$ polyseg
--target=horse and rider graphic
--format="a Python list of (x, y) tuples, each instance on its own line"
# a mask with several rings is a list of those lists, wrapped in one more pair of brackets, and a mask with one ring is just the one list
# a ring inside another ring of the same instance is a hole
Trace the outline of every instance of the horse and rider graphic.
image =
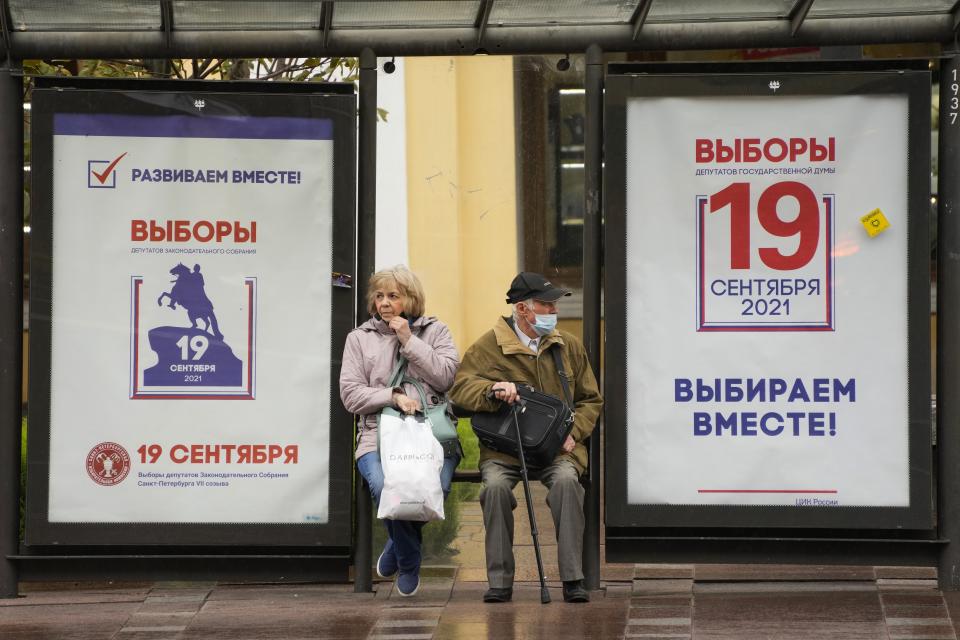
[[(171, 281), (173, 286), (169, 292), (162, 293), (157, 300), (158, 306), (162, 306), (165, 297), (169, 300), (168, 307), (175, 310), (179, 305), (185, 309), (191, 322), (191, 326), (210, 333), (219, 340), (223, 340), (223, 335), (219, 329), (212, 303), (205, 293), (204, 280), (199, 263), (195, 264), (192, 271), (180, 262), (168, 272), (177, 279)], [(202, 320), (205, 326), (199, 325)]]
[[(157, 363), (143, 369), (143, 386), (154, 391), (161, 388), (191, 395), (190, 388), (195, 388), (204, 394), (212, 387), (234, 390), (243, 388), (245, 362), (235, 355), (220, 329), (213, 305), (205, 290), (204, 275), (199, 264), (193, 266), (192, 270), (181, 262), (168, 271), (174, 277), (168, 290), (161, 293), (157, 299), (158, 315), (149, 314), (150, 320), (163, 322), (162, 317), (171, 315), (168, 310), (184, 309), (189, 320), (189, 326), (172, 322), (149, 328), (146, 333), (149, 347), (156, 355)], [(247, 358), (251, 358), (252, 342), (247, 342)], [(248, 335), (253, 336), (252, 315)]]

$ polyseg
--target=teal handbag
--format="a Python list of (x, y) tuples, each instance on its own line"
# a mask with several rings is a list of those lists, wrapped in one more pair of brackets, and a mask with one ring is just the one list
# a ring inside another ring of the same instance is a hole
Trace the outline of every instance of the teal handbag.
[[(429, 405), (422, 384), (418, 381), (405, 375), (408, 361), (401, 355), (388, 384), (390, 388), (398, 387), (402, 384), (409, 384), (416, 389), (420, 399), (423, 414), (425, 419), (430, 426), (433, 434), (443, 448), (445, 457), (462, 456), (456, 423), (451, 418), (448, 412), (448, 401), (446, 400), (434, 405)], [(401, 418), (405, 417), (398, 409), (391, 407), (384, 407), (379, 413)], [(379, 445), (379, 414), (378, 416), (378, 449)]]

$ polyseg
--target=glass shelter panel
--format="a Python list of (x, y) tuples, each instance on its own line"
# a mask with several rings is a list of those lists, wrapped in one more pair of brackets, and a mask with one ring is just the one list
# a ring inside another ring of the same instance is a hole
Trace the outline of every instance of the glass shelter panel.
[(261, 1), (237, 2), (220, 0), (205, 2), (195, 2), (179, 0), (173, 3), (175, 28), (184, 30), (233, 29), (265, 30), (274, 29), (316, 29), (320, 26), (321, 2), (271, 2)]
[(333, 28), (392, 27), (472, 27), (477, 18), (480, 4), (479, 0), (446, 0), (430, 1), (417, 0), (406, 2), (381, 1), (339, 2), (334, 4)]
[(829, 0), (818, 0), (812, 6), (807, 18), (831, 17), (894, 15), (916, 15), (928, 13), (947, 13), (955, 3), (949, 0)]
[[(584, 56), (571, 56), (567, 70), (558, 69), (558, 62), (566, 59), (554, 56), (521, 56), (515, 60), (516, 85), (518, 198), (521, 233), (520, 244), (522, 268), (547, 274), (566, 288), (579, 292), (582, 285), (582, 242), (584, 207), (584, 149), (585, 117)], [(563, 316), (580, 318), (579, 295), (559, 311)]]
[(603, 0), (587, 3), (576, 0), (502, 0), (494, 4), (490, 17), (490, 23), (494, 25), (555, 24), (601, 24), (629, 22), (639, 3), (635, 0)]
[(785, 18), (796, 3), (795, 0), (746, 0), (719, 3), (708, 0), (673, 0), (669, 2), (653, 3), (647, 19), (652, 22), (672, 22), (714, 19), (718, 18), (731, 19)]
[(152, 0), (103, 0), (82, 3), (59, 0), (9, 0), (9, 8), (12, 30), (19, 31), (64, 31), (77, 30), (100, 31), (131, 30), (159, 30), (161, 26), (160, 3)]

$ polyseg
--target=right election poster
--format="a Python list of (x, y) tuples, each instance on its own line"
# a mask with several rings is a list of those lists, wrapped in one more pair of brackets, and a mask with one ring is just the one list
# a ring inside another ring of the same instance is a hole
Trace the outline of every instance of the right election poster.
[[(915, 75), (759, 74), (725, 77), (725, 84), (693, 76), (619, 78), (608, 87), (608, 106), (623, 129), (608, 130), (623, 152), (607, 191), (608, 251), (607, 326), (618, 325), (606, 353), (616, 352), (607, 371), (608, 422), (623, 433), (623, 475), (616, 479), (626, 505), (657, 510), (667, 523), (693, 523), (698, 506), (708, 508), (711, 524), (763, 523), (811, 526), (869, 525), (872, 512), (878, 523), (921, 524), (929, 510), (929, 476), (929, 389), (929, 370), (911, 359), (911, 347), (929, 323), (929, 252), (926, 233), (929, 182), (912, 179), (929, 167), (929, 81)], [(927, 102), (917, 114), (916, 88), (926, 86)], [(926, 438), (927, 451), (910, 443)], [(916, 414), (925, 425), (910, 427)]]

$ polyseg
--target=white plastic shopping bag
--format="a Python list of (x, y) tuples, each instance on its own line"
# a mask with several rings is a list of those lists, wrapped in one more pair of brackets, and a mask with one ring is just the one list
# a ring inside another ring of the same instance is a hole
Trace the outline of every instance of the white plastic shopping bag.
[(444, 520), (443, 494), (439, 476), (443, 465), (443, 448), (433, 435), (430, 424), (422, 417), (406, 416), (400, 417), (384, 412), (380, 416), (379, 429), (380, 456), (384, 475), (384, 487), (381, 494), (377, 517), (383, 519), (418, 521)]

